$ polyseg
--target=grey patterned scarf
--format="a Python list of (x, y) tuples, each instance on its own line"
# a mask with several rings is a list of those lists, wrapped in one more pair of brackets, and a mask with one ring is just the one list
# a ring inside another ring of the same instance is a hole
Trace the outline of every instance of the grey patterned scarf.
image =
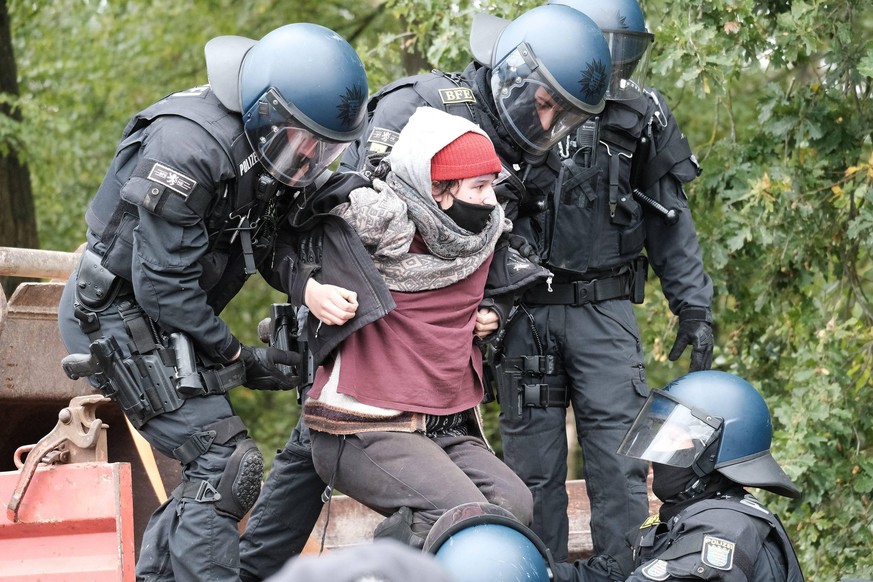
[[(482, 233), (471, 233), (461, 228), (440, 208), (430, 193), (418, 193), (391, 171), (384, 180), (374, 179), (372, 188), (358, 188), (350, 194), (349, 203), (338, 206), (330, 212), (342, 217), (357, 231), (390, 289), (395, 291), (410, 292), (442, 288), (464, 279), (476, 271), (491, 254), (501, 233), (512, 229), (512, 223), (505, 218), (502, 208), (498, 203)], [(431, 254), (410, 253), (409, 249), (416, 231), (420, 234)]]

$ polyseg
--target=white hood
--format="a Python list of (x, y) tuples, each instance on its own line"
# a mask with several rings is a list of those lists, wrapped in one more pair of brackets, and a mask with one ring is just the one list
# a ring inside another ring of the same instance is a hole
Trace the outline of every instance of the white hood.
[(432, 197), (431, 160), (440, 150), (465, 133), (474, 132), (489, 137), (477, 125), (461, 117), (430, 107), (420, 107), (413, 114), (401, 132), (398, 140), (391, 151), (389, 158), (391, 169), (396, 175), (419, 193), (428, 195), (432, 203), (436, 204)]

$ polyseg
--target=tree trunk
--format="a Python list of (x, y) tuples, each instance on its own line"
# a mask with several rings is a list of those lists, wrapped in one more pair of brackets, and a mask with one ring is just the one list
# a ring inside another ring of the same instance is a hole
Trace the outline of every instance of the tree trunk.
[[(39, 248), (34, 202), (28, 167), (20, 159), (15, 147), (16, 140), (5, 139), (5, 143), (0, 143), (0, 246), (27, 248)], [(12, 43), (10, 20), (6, 0), (0, 0), (0, 93), (14, 97), (18, 96), (17, 72)], [(22, 279), (13, 277), (0, 277), (0, 283), (9, 295)], [(1, 104), (0, 114), (11, 118), (19, 122), (22, 114), (7, 104)]]

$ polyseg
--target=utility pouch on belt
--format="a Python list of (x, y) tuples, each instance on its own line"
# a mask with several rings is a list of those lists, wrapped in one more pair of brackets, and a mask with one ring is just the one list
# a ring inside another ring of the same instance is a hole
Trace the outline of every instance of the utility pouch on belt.
[(633, 304), (642, 304), (645, 296), (645, 288), (648, 272), (648, 261), (646, 256), (640, 255), (631, 264), (632, 269), (630, 291), (630, 299)]
[(101, 265), (101, 256), (86, 248), (81, 257), (77, 273), (76, 296), (78, 302), (92, 312), (98, 313), (109, 307), (117, 296), (125, 281)]

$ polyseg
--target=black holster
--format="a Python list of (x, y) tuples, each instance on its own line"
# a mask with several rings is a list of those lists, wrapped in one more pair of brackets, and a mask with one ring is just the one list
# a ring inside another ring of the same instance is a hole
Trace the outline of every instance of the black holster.
[(569, 392), (565, 385), (553, 386), (548, 383), (548, 377), (556, 377), (560, 370), (555, 356), (526, 356), (503, 358), (494, 366), (501, 412), (509, 418), (520, 419), (525, 407), (567, 407), (569, 403)]
[(645, 288), (648, 272), (648, 261), (646, 256), (640, 254), (631, 264), (631, 270), (630, 299), (633, 304), (643, 304), (645, 296)]
[(125, 358), (115, 338), (110, 336), (96, 340), (90, 344), (90, 349), (101, 370), (94, 375), (101, 393), (119, 404), (133, 425), (139, 429), (155, 416), (178, 409), (184, 403), (184, 399), (178, 394), (173, 376), (173, 368), (167, 368), (157, 354), (143, 355), (136, 354)]

